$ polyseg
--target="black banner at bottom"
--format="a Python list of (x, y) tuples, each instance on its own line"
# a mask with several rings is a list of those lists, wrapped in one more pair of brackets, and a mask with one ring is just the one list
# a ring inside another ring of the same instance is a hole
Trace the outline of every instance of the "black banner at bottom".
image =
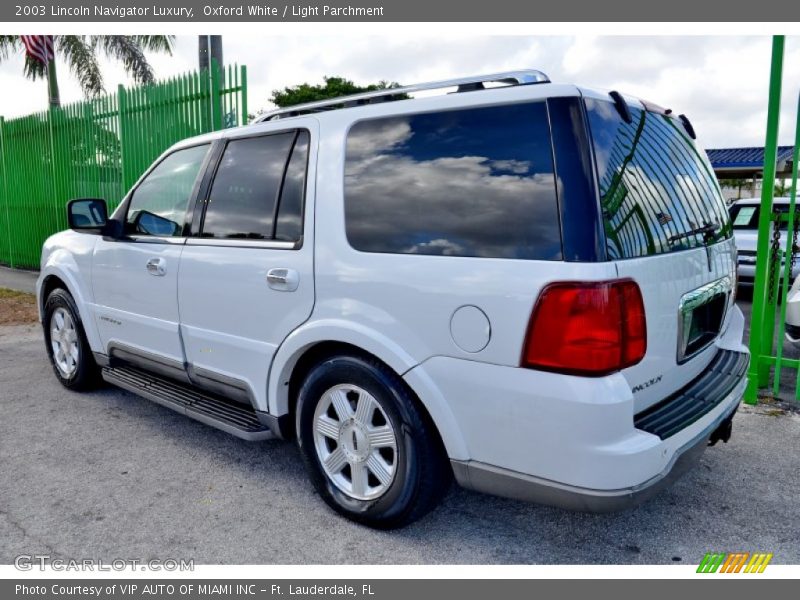
[(789, 597), (796, 593), (796, 583), (791, 580), (712, 575), (698, 575), (696, 579), (674, 580), (559, 580), (547, 579), (449, 580), (436, 579), (282, 580), (135, 579), (125, 580), (104, 579), (86, 580), (68, 579), (0, 580), (0, 598), (20, 600), (221, 600), (288, 600), (357, 598), (365, 600), (420, 600), (424, 598), (451, 598), (461, 600), (490, 600), (551, 598), (555, 597), (590, 598), (603, 597), (607, 594), (651, 600), (686, 598), (698, 593), (711, 594), (728, 599), (753, 598), (756, 594)]

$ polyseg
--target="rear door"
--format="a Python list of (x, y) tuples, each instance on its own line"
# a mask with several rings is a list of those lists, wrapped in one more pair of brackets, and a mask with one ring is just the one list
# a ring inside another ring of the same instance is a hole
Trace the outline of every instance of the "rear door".
[(291, 129), (226, 139), (217, 165), (210, 167), (208, 180), (200, 192), (202, 200), (197, 234), (188, 240), (182, 254), (177, 292), (182, 336), (190, 375), (194, 383), (265, 409), (267, 376), (274, 352), (285, 337), (311, 315), (314, 300), (312, 219), (313, 178), (308, 172), (315, 159), (316, 130), (314, 121), (307, 119)]
[(735, 252), (730, 219), (716, 179), (704, 152), (696, 147), (680, 119), (658, 112), (652, 112), (630, 105), (632, 121), (626, 123), (609, 99), (598, 97), (585, 99), (596, 160), (608, 256), (615, 264), (619, 277), (635, 279), (641, 289), (645, 305), (648, 331), (646, 356), (643, 361), (623, 372), (633, 390), (637, 412), (663, 399), (698, 376), (717, 352), (713, 342), (725, 328), (734, 302)]

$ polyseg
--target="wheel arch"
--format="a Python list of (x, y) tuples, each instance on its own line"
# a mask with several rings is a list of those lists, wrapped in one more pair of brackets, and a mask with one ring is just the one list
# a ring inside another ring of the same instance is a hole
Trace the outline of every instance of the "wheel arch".
[(317, 364), (331, 356), (345, 354), (375, 359), (397, 374), (408, 388), (437, 433), (449, 458), (466, 458), (466, 446), (455, 419), (442, 394), (428, 385), (413, 384), (404, 376), (419, 363), (397, 346), (376, 332), (354, 330), (351, 324), (346, 327), (319, 324), (306, 330), (297, 330), (280, 347), (273, 362), (268, 384), (269, 414), (279, 417), (290, 415), (293, 430), (293, 417), (299, 388), (305, 375)]
[(72, 297), (78, 310), (79, 314), (87, 339), (92, 350), (96, 352), (101, 351), (102, 346), (97, 328), (85, 294), (75, 275), (71, 271), (77, 271), (77, 265), (67, 263), (67, 268), (62, 264), (56, 262), (57, 254), (69, 254), (64, 252), (58, 252), (51, 255), (40, 276), (38, 288), (38, 308), (40, 320), (44, 322), (44, 307), (48, 296), (55, 289), (61, 288), (68, 292)]

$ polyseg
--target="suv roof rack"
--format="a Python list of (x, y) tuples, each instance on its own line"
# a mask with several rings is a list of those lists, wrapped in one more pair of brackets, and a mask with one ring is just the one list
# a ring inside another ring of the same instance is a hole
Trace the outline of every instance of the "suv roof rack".
[(453, 87), (457, 87), (456, 93), (486, 89), (484, 83), (501, 83), (512, 86), (546, 83), (550, 83), (549, 77), (541, 71), (535, 70), (520, 70), (415, 84), (401, 87), (384, 89), (291, 106), (270, 111), (256, 118), (254, 124), (277, 119), (324, 111), (382, 102), (406, 99), (405, 95), (411, 93)]

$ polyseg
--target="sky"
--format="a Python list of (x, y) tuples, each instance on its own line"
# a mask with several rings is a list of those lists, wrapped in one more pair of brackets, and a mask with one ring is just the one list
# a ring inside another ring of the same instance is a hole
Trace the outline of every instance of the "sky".
[[(451, 33), (435, 37), (402, 35), (360, 36), (223, 36), (224, 61), (248, 65), (248, 105), (251, 112), (272, 107), (269, 98), (273, 90), (305, 82), (321, 84), (323, 75), (343, 76), (363, 85), (383, 80), (411, 83), (531, 67), (544, 71), (553, 81), (616, 90), (636, 96), (689, 115), (704, 147), (760, 146), (764, 144), (770, 61), (770, 37), (694, 36), (679, 37), (635, 36), (467, 36)], [(22, 52), (0, 63), (0, 114), (8, 119), (47, 108), (47, 91), (44, 81), (33, 82), (22, 78)], [(780, 144), (793, 144), (800, 77), (800, 37), (788, 37), (786, 42)], [(168, 77), (197, 67), (197, 36), (178, 36), (172, 56), (150, 55), (157, 77)], [(63, 104), (79, 100), (83, 95), (65, 63), (57, 64)], [(101, 61), (106, 90), (114, 91), (119, 83), (131, 83), (119, 65), (105, 59)]]

